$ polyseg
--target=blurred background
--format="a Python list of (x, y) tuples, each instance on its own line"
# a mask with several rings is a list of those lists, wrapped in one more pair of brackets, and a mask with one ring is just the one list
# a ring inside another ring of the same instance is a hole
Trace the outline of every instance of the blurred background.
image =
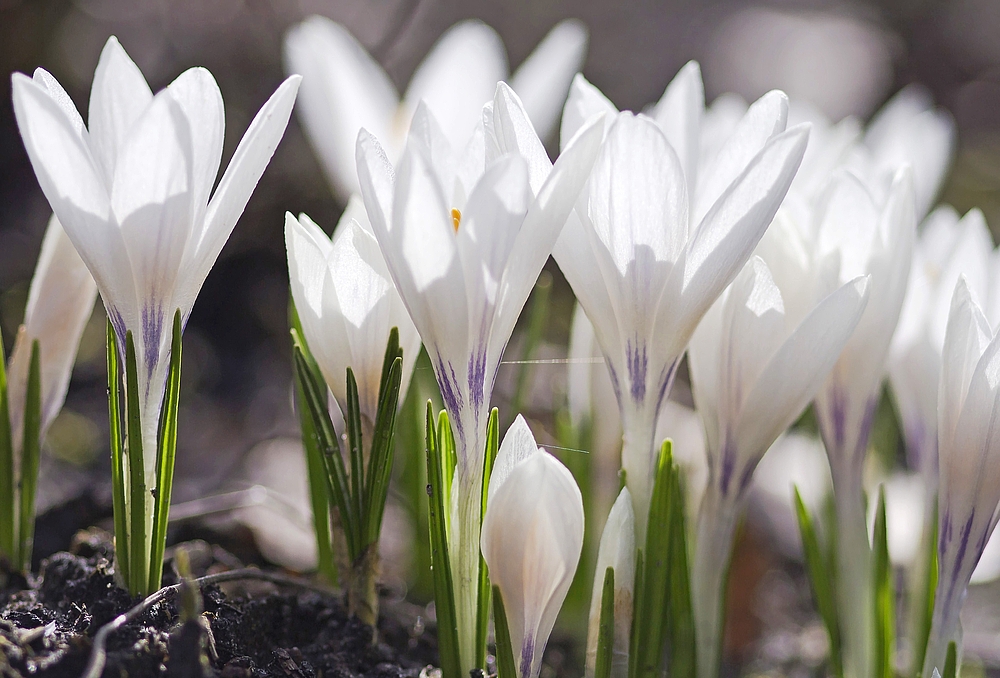
[[(0, 319), (6, 354), (22, 317), (29, 282), (50, 210), (36, 182), (14, 122), (8, 74), (44, 66), (62, 83), (82, 111), (86, 111), (90, 82), (104, 41), (115, 34), (157, 91), (189, 66), (204, 65), (216, 76), (225, 100), (227, 124), (224, 166), (255, 112), (283, 79), (282, 40), (288, 28), (312, 14), (326, 15), (349, 28), (385, 68), (400, 90), (436, 39), (455, 21), (477, 17), (496, 29), (505, 43), (511, 68), (515, 68), (558, 20), (576, 16), (590, 28), (590, 47), (583, 74), (620, 107), (638, 110), (657, 99), (680, 66), (692, 58), (701, 62), (708, 100), (731, 90), (751, 100), (776, 87), (795, 99), (810, 102), (835, 120), (850, 114), (866, 119), (903, 85), (919, 81), (954, 116), (958, 134), (957, 156), (941, 197), (962, 212), (979, 205), (996, 233), (1000, 225), (1000, 4), (995, 0), (773, 1), (715, 0), (251, 0), (0, 0)], [(329, 231), (341, 212), (295, 117), (198, 299), (185, 336), (181, 431), (175, 486), (177, 539), (214, 530), (237, 549), (249, 540), (255, 547), (237, 555), (305, 567), (313, 557), (297, 423), (291, 407), (283, 212), (306, 212)], [(73, 529), (110, 516), (103, 311), (99, 303), (82, 344), (66, 406), (49, 433), (42, 480), (41, 510), (57, 507), (40, 530), (36, 553), (64, 547)], [(753, 645), (761, 634), (761, 615), (777, 619), (804, 613), (783, 607), (781, 592), (791, 586), (789, 606), (802, 598), (795, 582), (774, 576), (768, 549), (742, 550), (733, 564), (737, 606), (752, 607), (750, 581), (771, 585), (771, 608), (734, 617), (735, 650)], [(501, 365), (496, 400), (504, 420), (518, 382), (530, 384), (522, 404), (541, 424), (540, 442), (560, 440), (558, 411), (565, 405), (565, 367)], [(542, 279), (548, 310), (533, 326), (526, 312), (507, 352), (521, 355), (529, 343), (536, 358), (566, 357), (573, 297), (552, 261)], [(409, 507), (419, 494), (419, 459), (402, 459), (398, 473), (405, 478), (393, 495), (386, 544), (387, 579), (418, 602), (428, 592), (406, 572), (414, 550)], [(778, 641), (773, 652), (823, 653), (825, 638), (796, 637), (793, 651)], [(433, 375), (418, 368), (411, 405), (433, 393)]]

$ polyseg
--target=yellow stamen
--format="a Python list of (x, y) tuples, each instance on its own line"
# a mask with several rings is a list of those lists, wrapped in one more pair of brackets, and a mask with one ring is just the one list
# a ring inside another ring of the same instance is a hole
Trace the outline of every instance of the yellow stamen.
[(451, 210), (451, 214), (455, 231), (457, 232), (459, 228), (461, 219), (461, 214), (460, 210), (454, 208)]

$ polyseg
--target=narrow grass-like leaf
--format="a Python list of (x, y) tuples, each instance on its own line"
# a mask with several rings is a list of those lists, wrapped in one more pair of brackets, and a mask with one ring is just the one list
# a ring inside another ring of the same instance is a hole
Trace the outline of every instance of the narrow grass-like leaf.
[(515, 388), (510, 409), (514, 416), (521, 412), (531, 380), (530, 378), (534, 367), (532, 360), (543, 335), (546, 323), (549, 317), (551, 289), (552, 288), (551, 275), (543, 271), (534, 288), (532, 295), (531, 310), (527, 327), (521, 359), (518, 369)]
[(399, 333), (397, 327), (393, 327), (390, 331), (384, 356), (380, 379), (379, 394), (379, 398), (380, 404), (388, 386), (390, 371), (392, 364), (397, 358), (402, 359), (403, 355), (402, 349), (399, 344)]
[(362, 553), (365, 546), (362, 526), (367, 509), (364, 502), (365, 498), (364, 461), (362, 428), (358, 389), (356, 380), (352, 369), (348, 366), (346, 379), (347, 383), (347, 406), (345, 414), (345, 421), (349, 448), (351, 500), (359, 538), (359, 545), (358, 556)]
[(492, 587), (494, 603), (494, 623), (496, 646), (497, 672), (497, 678), (517, 678), (515, 656), (504, 606), (499, 588), (495, 586)]
[(893, 674), (892, 660), (893, 658), (895, 599), (891, 565), (888, 554), (884, 487), (880, 487), (874, 530), (873, 558), (874, 610), (874, 645), (875, 649), (874, 666), (874, 678), (892, 678)]
[(635, 674), (636, 678), (656, 678), (660, 675), (669, 614), (667, 600), (670, 586), (672, 533), (675, 522), (673, 514), (677, 503), (672, 499), (673, 483), (672, 442), (668, 439), (662, 445), (658, 460), (650, 505), (645, 547), (644, 584), (643, 599), (638, 620), (638, 636)]
[(629, 678), (636, 678), (639, 670), (639, 662), (640, 644), (645, 631), (642, 626), (642, 620), (645, 616), (648, 605), (645, 589), (645, 558), (643, 548), (637, 548), (633, 593), (633, 608), (632, 627), (630, 633), (629, 658)]
[[(486, 647), (490, 607), (491, 587), (487, 563), (480, 552), (479, 567), (479, 588), (477, 607), (476, 648), (476, 666), (485, 668)], [(489, 481), (498, 451), (499, 443), (499, 433), (498, 412), (497, 408), (492, 408), (488, 421), (481, 494), (480, 532), (487, 505)]]
[(684, 492), (680, 471), (674, 466), (671, 475), (671, 490), (670, 494), (672, 523), (670, 527), (671, 539), (669, 583), (670, 582), (668, 634), (670, 642), (669, 671), (670, 678), (696, 678), (696, 643), (693, 607), (691, 599)]
[(843, 676), (841, 660), (840, 631), (835, 598), (826, 558), (819, 542), (813, 519), (809, 513), (796, 486), (794, 490), (796, 511), (807, 570), (817, 608), (826, 628), (830, 643), (830, 655), (831, 671), (833, 675), (839, 677)]
[(924, 661), (931, 630), (938, 577), (938, 510), (936, 497), (932, 506), (931, 527), (928, 542), (925, 546), (926, 578), (920, 601), (913, 601), (920, 606), (921, 617), (914, 641), (916, 676), (923, 675)]
[(16, 516), (15, 506), (16, 506), (13, 456), (14, 456), (9, 409), (7, 380), (3, 347), (2, 333), (0, 333), (0, 558), (7, 558), (13, 566), (16, 558), (15, 548)]
[(368, 507), (365, 517), (365, 546), (378, 542), (389, 486), (395, 447), (395, 429), (402, 375), (402, 356), (397, 356), (389, 363), (382, 376), (383, 389), (380, 393), (367, 474), (366, 495), (364, 505)]
[(30, 569), (35, 520), (35, 499), (39, 467), (41, 440), (41, 400), (40, 349), (38, 340), (33, 340), (32, 345), (28, 380), (26, 389), (19, 489), (20, 500), (18, 540), (19, 556), (17, 562), (22, 571), (26, 572)]
[(107, 326), (107, 360), (109, 415), (109, 429), (111, 449), (112, 493), (115, 539), (115, 550), (119, 575), (125, 587), (131, 589), (129, 582), (130, 573), (129, 558), (129, 549), (125, 493), (124, 456), (124, 442), (123, 438), (124, 416), (121, 399), (122, 383), (121, 362), (115, 332), (109, 319)]
[[(447, 498), (451, 497), (452, 486), (457, 464), (457, 452), (453, 433), (446, 410), (442, 410), (439, 414), (438, 420), (437, 439), (438, 444), (441, 470), (441, 481), (443, 489), (443, 496)], [(451, 515), (450, 510), (445, 512), (444, 518), (446, 526), (450, 529)], [(444, 506), (450, 507), (450, 499)]]
[(181, 370), (182, 346), (182, 330), (181, 313), (178, 308), (175, 313), (173, 322), (169, 371), (160, 417), (158, 442), (154, 509), (153, 532), (151, 547), (149, 582), (149, 590), (154, 591), (159, 589), (162, 581), (163, 561), (167, 532), (177, 440)]
[(146, 489), (144, 471), (141, 419), (136, 353), (132, 334), (129, 330), (126, 334), (126, 408), (127, 414), (126, 433), (127, 439), (126, 448), (129, 472), (129, 530), (128, 541), (130, 566), (129, 587), (132, 594), (145, 594), (148, 581), (147, 559), (149, 554), (146, 541), (145, 504)]
[(953, 640), (948, 646), (944, 670), (942, 674), (942, 678), (956, 678), (958, 670), (957, 661), (957, 648), (956, 644)]
[(426, 449), (429, 509), (429, 536), (431, 547), (431, 566), (433, 571), (439, 654), (443, 678), (462, 678), (458, 639), (457, 619), (447, 537), (447, 518), (450, 500), (444, 481), (442, 438), (450, 429), (447, 414), (442, 411), (439, 418), (437, 435), (435, 431), (432, 403), (428, 401), (426, 417)]
[(613, 657), (615, 622), (614, 616), (615, 608), (615, 575), (613, 567), (608, 566), (605, 571), (602, 593), (597, 644), (597, 651), (594, 678), (610, 678)]
[[(350, 487), (335, 430), (326, 408), (326, 384), (312, 374), (301, 345), (297, 341), (293, 350), (296, 377), (301, 388), (304, 403), (311, 419), (315, 443), (320, 453), (328, 485), (327, 490), (339, 512), (350, 562), (354, 562), (360, 554), (359, 539), (356, 528), (359, 523), (351, 508)], [(298, 334), (293, 332), (293, 338)]]
[[(302, 383), (296, 369), (294, 380), (296, 402), (302, 434), (303, 445), (306, 458), (309, 490), (317, 548), (317, 568), (320, 578), (335, 587), (339, 583), (336, 565), (333, 554), (330, 520), (330, 512), (334, 501), (330, 495), (327, 476), (309, 408), (305, 401)], [(307, 364), (318, 372), (318, 367), (305, 342), (300, 320), (293, 300), (289, 297), (289, 316), (293, 345), (303, 352)]]

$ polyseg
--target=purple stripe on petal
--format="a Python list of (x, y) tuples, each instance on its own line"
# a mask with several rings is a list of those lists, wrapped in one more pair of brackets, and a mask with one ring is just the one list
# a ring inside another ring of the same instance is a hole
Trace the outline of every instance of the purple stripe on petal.
[(534, 652), (534, 640), (533, 633), (526, 633), (522, 646), (521, 655), (521, 660), (520, 675), (524, 678), (528, 678), (531, 674), (531, 668)]
[(142, 331), (144, 346), (144, 357), (146, 365), (147, 377), (146, 395), (148, 398), (153, 373), (158, 363), (160, 356), (160, 347), (162, 331), (164, 321), (162, 305), (144, 305), (141, 313)]
[(643, 401), (646, 393), (646, 382), (648, 363), (648, 355), (646, 343), (640, 343), (637, 337), (634, 347), (631, 340), (626, 341), (626, 360), (631, 384), (630, 390), (633, 400), (638, 403)]
[(486, 360), (485, 350), (481, 350), (474, 354), (469, 362), (467, 373), (468, 383), (471, 400), (475, 410), (481, 409), (485, 398), (484, 388), (485, 384)]
[(723, 494), (728, 496), (729, 486), (735, 466), (736, 459), (735, 446), (731, 443), (728, 434), (722, 450), (721, 459), (720, 488)]

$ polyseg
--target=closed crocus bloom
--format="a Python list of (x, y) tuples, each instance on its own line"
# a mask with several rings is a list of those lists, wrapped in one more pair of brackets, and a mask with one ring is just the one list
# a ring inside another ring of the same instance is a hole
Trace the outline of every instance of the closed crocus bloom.
[(872, 119), (865, 133), (864, 144), (870, 150), (875, 166), (882, 173), (884, 184), (888, 184), (897, 168), (905, 164), (912, 166), (917, 217), (922, 218), (932, 207), (953, 159), (955, 143), (955, 124), (951, 116), (945, 110), (934, 108), (929, 91), (918, 85), (909, 85), (901, 90), (881, 108)]
[(1000, 474), (1000, 428), (995, 424), (1000, 413), (1000, 335), (995, 335), (964, 278), (960, 278), (954, 293), (944, 344), (939, 393), (938, 449), (940, 469), (940, 488), (938, 498), (939, 532), (938, 552), (939, 572), (930, 636), (924, 662), (924, 676), (930, 676), (933, 669), (944, 665), (949, 642), (956, 641), (960, 653), (962, 648), (960, 614), (971, 575), (997, 522), (1000, 487), (996, 481)]
[(452, 561), (464, 669), (473, 669), (472, 640), (476, 610), (481, 485), (486, 426), (496, 370), (520, 312), (590, 170), (600, 144), (601, 130), (594, 125), (581, 133), (534, 189), (531, 178), (542, 173), (519, 153), (508, 153), (504, 145), (518, 133), (517, 141), (542, 149), (518, 97), (500, 82), (494, 102), (483, 110), (490, 132), (476, 136), (462, 157), (453, 151), (433, 115), (425, 106), (418, 107), (406, 149), (395, 172), (378, 142), (364, 130), (358, 138), (358, 167), (366, 209), (392, 278), (428, 352), (456, 438), (457, 463), (453, 494), (450, 543), (458, 547)]
[(490, 479), (487, 506), (482, 525), (481, 548), (493, 584), (498, 587), (503, 599), (518, 678), (538, 678), (545, 646), (576, 571), (583, 545), (584, 529), (584, 513), (581, 493), (570, 471), (554, 457), (538, 447), (524, 419), (519, 415), (504, 437)]
[[(213, 76), (203, 68), (191, 68), (154, 96), (137, 68), (113, 36), (104, 48), (94, 76), (87, 127), (63, 89), (50, 74), (39, 68), (32, 79), (17, 73), (13, 76), (13, 101), (18, 125), (39, 183), (68, 236), (95, 279), (124, 355), (126, 332), (131, 331), (135, 342), (147, 487), (155, 488), (157, 430), (168, 365), (172, 320), (178, 308), (185, 322), (197, 295), (282, 136), (293, 104), (299, 79), (296, 75), (285, 81), (255, 117), (212, 195), (222, 153), (224, 121), (223, 101)], [(152, 504), (145, 513), (152, 519)]]
[(57, 219), (54, 215), (49, 221), (30, 287), (23, 323), (19, 329), (7, 369), (10, 424), (16, 459), (22, 442), (26, 393), (33, 341), (39, 342), (41, 401), (41, 437), (61, 409), (66, 395), (81, 336), (93, 310), (97, 289), (92, 277)]
[(586, 677), (592, 678), (595, 672), (604, 581), (608, 567), (614, 571), (614, 639), (612, 651), (611, 678), (623, 678), (628, 675), (630, 637), (632, 621), (636, 550), (634, 532), (634, 513), (631, 497), (627, 488), (622, 489), (609, 514), (601, 537), (596, 564), (595, 577), (591, 600), (586, 657)]
[(834, 291), (802, 317), (786, 312), (781, 292), (764, 261), (754, 256), (729, 288), (702, 319), (689, 347), (690, 371), (696, 406), (705, 423), (710, 473), (708, 487), (702, 501), (692, 573), (693, 599), (699, 650), (698, 665), (702, 676), (715, 676), (722, 621), (719, 616), (732, 538), (755, 467), (776, 438), (799, 416), (817, 392), (857, 324), (867, 301), (868, 278), (857, 278)]
[(362, 419), (368, 433), (364, 444), (369, 445), (376, 415), (385, 349), (392, 327), (398, 328), (400, 346), (403, 350), (403, 366), (400, 398), (404, 398), (420, 344), (420, 339), (393, 284), (359, 197), (355, 196), (350, 201), (331, 240), (316, 223), (303, 214), (297, 219), (290, 214), (286, 215), (285, 233), (292, 294), (306, 340), (327, 384), (342, 410), (346, 413), (347, 393), (346, 370), (351, 367), (357, 382)]
[[(715, 157), (703, 164), (699, 157), (700, 140), (701, 82), (695, 65), (683, 68), (657, 107), (657, 120), (622, 112), (614, 118), (588, 184), (552, 253), (592, 322), (618, 397), (624, 432), (622, 462), (635, 505), (638, 541), (644, 540), (654, 458), (653, 439), (656, 420), (681, 357), (700, 318), (743, 266), (777, 210), (804, 152), (808, 130), (799, 127), (785, 132), (786, 99), (779, 93), (771, 93), (752, 105)], [(568, 102), (563, 124), (564, 134), (577, 122), (613, 105), (578, 77)]]
[[(314, 15), (290, 30), (285, 39), (285, 60), (288, 70), (305, 76), (298, 109), (307, 133), (337, 194), (343, 199), (360, 189), (355, 160), (355, 144), (359, 130), (365, 128), (379, 140), (392, 162), (396, 162), (402, 152), (412, 116), (422, 100), (440, 123), (453, 148), (462, 149), (473, 134), (484, 104), (492, 98), (497, 82), (508, 79), (508, 66), (504, 47), (496, 31), (480, 21), (467, 21), (455, 24), (441, 37), (416, 70), (402, 99), (385, 71), (345, 27), (326, 18)], [(580, 21), (568, 20), (556, 25), (509, 80), (521, 97), (531, 121), (544, 140), (553, 133), (573, 75), (582, 67), (586, 52), (587, 30)]]

